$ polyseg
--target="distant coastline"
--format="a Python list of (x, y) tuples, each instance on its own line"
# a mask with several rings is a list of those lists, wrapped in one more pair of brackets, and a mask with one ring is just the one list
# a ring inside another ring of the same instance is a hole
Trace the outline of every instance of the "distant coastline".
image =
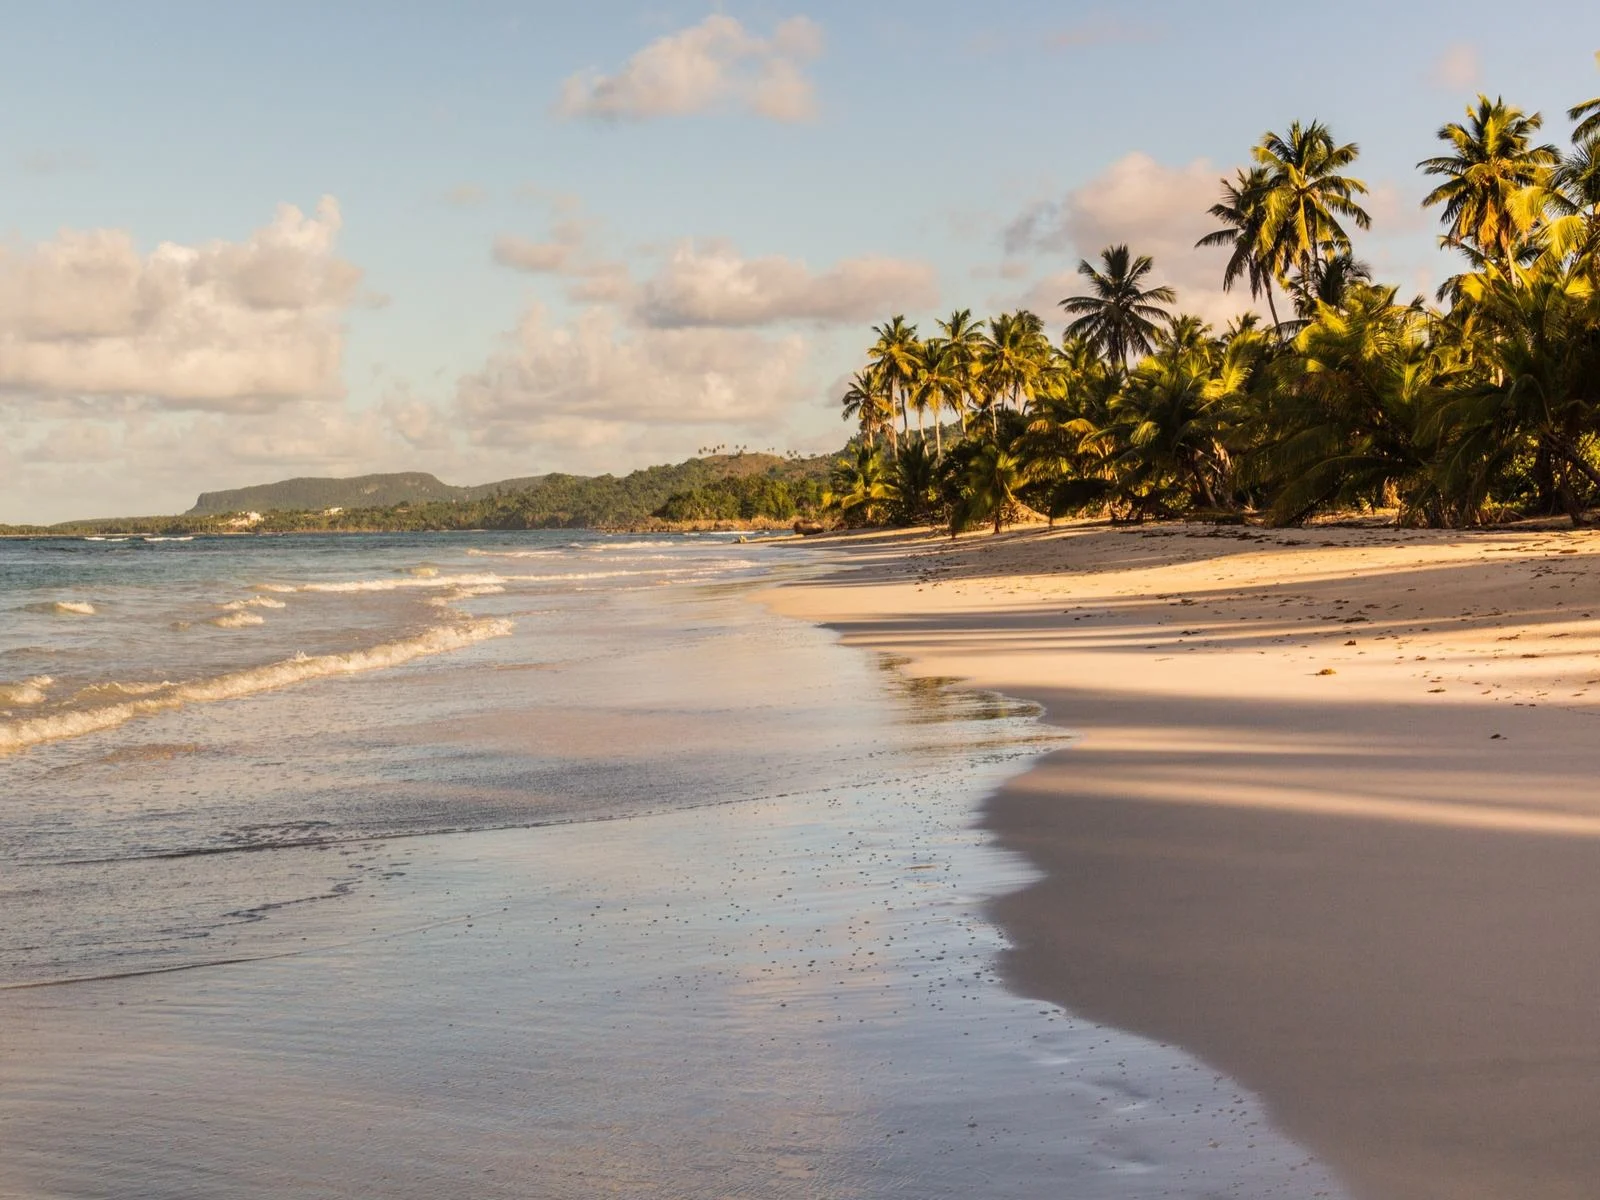
[(807, 457), (737, 452), (693, 458), (681, 463), (649, 467), (623, 476), (550, 474), (470, 487), (454, 487), (422, 472), (341, 479), (299, 479), (228, 491), (202, 493), (193, 509), (183, 514), (85, 519), (45, 525), (0, 525), (0, 537), (106, 536), (221, 536), (303, 533), (373, 533), (543, 529), (582, 529), (613, 532), (750, 532), (789, 528), (798, 520), (811, 520), (820, 512), (833, 455)]

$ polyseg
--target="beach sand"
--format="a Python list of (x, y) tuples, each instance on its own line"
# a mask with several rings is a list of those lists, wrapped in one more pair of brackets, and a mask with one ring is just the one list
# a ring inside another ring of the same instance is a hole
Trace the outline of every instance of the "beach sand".
[(1593, 1197), (1600, 1181), (1600, 536), (1581, 532), (1445, 533), (1345, 528), (1275, 531), (1174, 526), (1121, 529), (1085, 525), (960, 539), (899, 536), (832, 541), (846, 568), (830, 579), (766, 593), (780, 611), (834, 626), (847, 641), (909, 657), (914, 674), (956, 677), (1041, 703), (1075, 740), (991, 798), (985, 819), (1003, 846), (1029, 856), (1044, 878), (998, 902), (995, 914), (1014, 944), (1004, 966), (1015, 986), (1086, 1016), (1183, 1047), (1263, 1096), (1277, 1124), (1332, 1164), (1358, 1196), (1381, 1198)]

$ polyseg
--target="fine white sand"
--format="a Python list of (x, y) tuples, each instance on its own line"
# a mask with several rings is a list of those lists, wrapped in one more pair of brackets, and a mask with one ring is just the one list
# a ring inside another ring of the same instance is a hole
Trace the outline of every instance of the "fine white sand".
[(832, 541), (844, 569), (829, 579), (767, 593), (779, 611), (833, 625), (849, 641), (908, 656), (919, 674), (956, 677), (1041, 702), (1077, 739), (992, 799), (985, 819), (1004, 845), (1029, 855), (1045, 878), (997, 904), (997, 915), (1016, 946), (1006, 965), (1017, 985), (1087, 1016), (1183, 1046), (1263, 1095), (1283, 1128), (1325, 1156), (1364, 1197), (1461, 1199), (1591, 1197), (1600, 1175), (1600, 589), (1600, 536), (1574, 532), (1452, 534), (1347, 528), (1271, 531), (1175, 526), (1119, 530), (1083, 525), (958, 540), (897, 536)]

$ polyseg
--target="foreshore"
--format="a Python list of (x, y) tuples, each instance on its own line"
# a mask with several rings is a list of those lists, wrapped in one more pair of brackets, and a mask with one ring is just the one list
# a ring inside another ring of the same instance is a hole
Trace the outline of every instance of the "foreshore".
[(1276, 1124), (1324, 1158), (1361, 1198), (1591, 1197), (1600, 1164), (1600, 535), (1584, 532), (1464, 533), (1338, 528), (1279, 531), (1170, 526), (1123, 529), (1080, 525), (959, 539), (897, 534), (830, 542), (838, 571), (764, 595), (778, 611), (834, 627), (847, 642), (908, 657), (913, 674), (954, 678), (1040, 703), (1075, 739), (991, 797), (982, 819), (1003, 847), (1023, 853), (1043, 872), (1041, 880), (996, 902), (994, 913), (1012, 943), (1003, 967), (1013, 986), (1086, 1017), (1182, 1047), (1265, 1098)]

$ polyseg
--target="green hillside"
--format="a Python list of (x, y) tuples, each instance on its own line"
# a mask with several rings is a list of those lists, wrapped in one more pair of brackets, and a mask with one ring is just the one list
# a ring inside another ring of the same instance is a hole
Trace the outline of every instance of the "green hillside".
[[(265, 532), (561, 528), (622, 528), (709, 521), (782, 520), (817, 511), (834, 456), (805, 458), (743, 453), (691, 459), (677, 464), (654, 466), (620, 476), (542, 475), (467, 487), (450, 485), (422, 472), (363, 476), (349, 479), (307, 478), (202, 494), (189, 512), (179, 516), (96, 519), (64, 523), (47, 528), (0, 527), (0, 533), (205, 533), (250, 530)], [(241, 514), (260, 514), (247, 522)]]

